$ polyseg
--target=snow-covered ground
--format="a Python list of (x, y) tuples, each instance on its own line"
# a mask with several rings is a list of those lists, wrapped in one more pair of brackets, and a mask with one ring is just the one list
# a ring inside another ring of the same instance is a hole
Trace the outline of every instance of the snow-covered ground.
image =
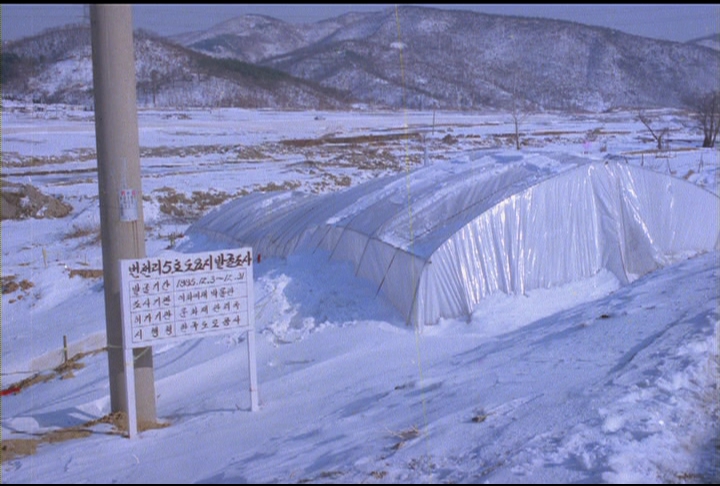
[[(40, 372), (50, 379), (2, 396), (3, 483), (153, 482), (356, 482), (602, 482), (699, 483), (720, 481), (720, 399), (718, 341), (720, 330), (720, 253), (712, 252), (682, 260), (622, 287), (609, 271), (556, 288), (532, 290), (521, 296), (495, 294), (480, 302), (470, 319), (446, 320), (419, 330), (407, 327), (394, 309), (376, 296), (375, 287), (353, 275), (352, 264), (330, 260), (321, 252), (264, 260), (254, 267), (260, 412), (250, 412), (245, 337), (239, 333), (154, 347), (158, 418), (169, 426), (141, 432), (137, 441), (124, 438), (110, 424), (97, 422), (110, 413), (102, 280), (94, 276), (101, 265), (93, 114), (68, 107), (37, 110), (6, 103), (2, 115), (2, 179), (32, 185), (71, 204), (74, 209), (65, 219), (2, 220), (2, 390)], [(522, 124), (523, 151), (513, 150), (511, 118), (505, 114), (352, 112), (286, 112), (227, 110), (139, 112), (147, 255), (164, 256), (223, 248), (221, 243), (183, 235), (188, 225), (220, 201), (251, 192), (287, 189), (319, 194), (441, 160), (476, 160), (478, 151), (502, 148), (515, 157), (546, 151), (603, 160), (621, 160), (682, 178), (718, 195), (718, 151), (698, 148), (702, 137), (679, 112), (651, 112), (656, 125), (670, 128), (670, 149), (660, 152), (633, 112), (592, 115), (537, 114)], [(81, 364), (63, 379), (50, 371), (62, 363), (63, 336)], [(36, 446), (34, 455), (10, 454)]]

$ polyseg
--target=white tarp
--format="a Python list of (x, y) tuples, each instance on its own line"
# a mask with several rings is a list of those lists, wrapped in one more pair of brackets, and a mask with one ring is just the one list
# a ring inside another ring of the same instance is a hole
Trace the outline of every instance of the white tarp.
[(353, 261), (358, 276), (376, 283), (379, 292), (400, 311), (408, 323), (423, 325), (437, 322), (438, 318), (469, 315), (480, 299), (494, 292), (522, 293), (529, 289), (557, 285), (594, 275), (603, 268), (613, 272), (621, 282), (629, 282), (680, 257), (720, 248), (720, 198), (680, 179), (625, 164), (552, 159), (549, 155), (511, 155), (491, 152), (478, 161), (443, 163), (372, 181), (336, 193), (318, 196), (295, 193), (255, 194), (234, 200), (209, 213), (188, 229), (243, 246), (252, 246), (256, 254), (285, 257), (294, 252), (328, 250), (333, 258)]

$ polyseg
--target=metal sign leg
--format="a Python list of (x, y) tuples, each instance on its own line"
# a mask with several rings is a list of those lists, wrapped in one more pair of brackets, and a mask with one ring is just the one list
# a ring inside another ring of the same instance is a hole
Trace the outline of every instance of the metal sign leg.
[(136, 405), (135, 382), (134, 363), (133, 348), (125, 347), (124, 352), (126, 386), (127, 408), (128, 430), (128, 437), (133, 440), (137, 435), (137, 414)]
[(247, 333), (248, 353), (249, 366), (250, 388), (251, 411), (258, 411), (259, 409), (258, 391), (257, 380), (255, 344), (255, 332), (254, 328), (250, 328)]

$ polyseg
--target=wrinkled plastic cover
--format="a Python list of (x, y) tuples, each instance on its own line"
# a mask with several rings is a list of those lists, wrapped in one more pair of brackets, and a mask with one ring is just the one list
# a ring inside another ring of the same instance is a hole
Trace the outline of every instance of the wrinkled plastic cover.
[(615, 163), (591, 163), (581, 159), (555, 158), (547, 155), (511, 156), (506, 153), (490, 153), (474, 160), (438, 164), (406, 173), (378, 179), (335, 193), (317, 196), (294, 192), (254, 194), (226, 203), (192, 225), (187, 232), (198, 232), (234, 244), (253, 247), (256, 254), (285, 257), (300, 251), (328, 250), (332, 258), (353, 261), (358, 276), (372, 281), (410, 324), (433, 324), (440, 318), (468, 315), (482, 298), (495, 292), (521, 293), (534, 288), (554, 286), (594, 275), (602, 269), (610, 270), (624, 284), (684, 256), (720, 248), (720, 198), (688, 182), (638, 167)]

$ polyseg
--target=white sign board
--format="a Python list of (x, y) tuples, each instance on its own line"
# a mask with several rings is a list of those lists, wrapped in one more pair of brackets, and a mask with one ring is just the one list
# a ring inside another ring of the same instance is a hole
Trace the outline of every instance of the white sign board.
[(247, 335), (251, 407), (252, 412), (259, 409), (257, 388), (254, 326), (253, 257), (251, 248), (189, 254), (174, 258), (146, 258), (130, 260), (120, 260), (120, 275), (122, 306), (123, 344), (125, 360), (129, 434), (132, 439), (137, 433), (133, 356), (132, 349), (183, 339), (205, 337), (223, 333), (245, 331)]
[(122, 287), (124, 342), (127, 348), (151, 346), (156, 343), (185, 338), (197, 338), (254, 327), (254, 298), (253, 293), (252, 250), (247, 248), (186, 255), (180, 258), (149, 258), (121, 261), (121, 283)]
[(120, 208), (120, 221), (125, 222), (133, 222), (138, 220), (138, 202), (137, 191), (133, 189), (121, 189), (119, 194)]

